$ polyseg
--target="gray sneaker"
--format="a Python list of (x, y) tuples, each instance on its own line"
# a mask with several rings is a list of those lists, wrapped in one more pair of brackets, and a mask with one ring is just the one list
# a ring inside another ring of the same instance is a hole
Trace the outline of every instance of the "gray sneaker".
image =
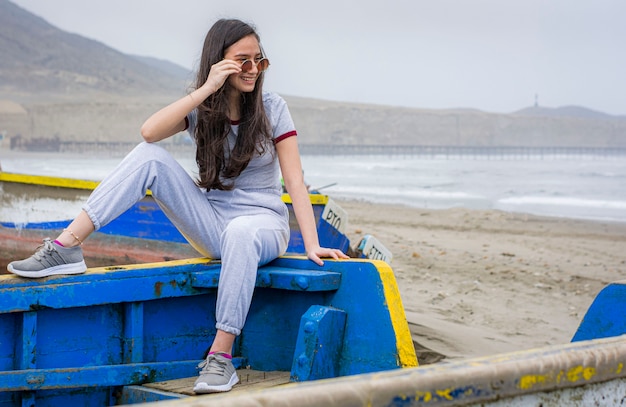
[(24, 260), (11, 262), (7, 267), (8, 271), (22, 277), (35, 278), (64, 274), (79, 274), (85, 272), (87, 268), (83, 258), (82, 248), (78, 246), (66, 248), (53, 243), (49, 238), (45, 238), (43, 243), (32, 256)]
[(230, 391), (235, 384), (239, 382), (236, 370), (232, 364), (232, 360), (226, 357), (221, 353), (218, 352), (213, 354), (208, 355), (206, 359), (197, 366), (201, 369), (198, 380), (196, 379), (193, 390), (196, 393), (201, 394), (206, 393), (225, 392)]

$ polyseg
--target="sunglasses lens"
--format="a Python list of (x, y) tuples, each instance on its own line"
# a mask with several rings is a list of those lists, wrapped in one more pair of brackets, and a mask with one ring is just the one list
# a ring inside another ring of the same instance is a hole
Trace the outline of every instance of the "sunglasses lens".
[(269, 60), (265, 58), (263, 58), (263, 59), (259, 61), (258, 68), (259, 71), (262, 72), (268, 69), (269, 65)]
[(253, 68), (253, 64), (256, 64), (257, 69), (260, 73), (261, 72), (265, 71), (269, 66), (269, 60), (265, 58), (264, 58), (257, 62), (259, 63), (254, 62), (251, 60), (246, 60), (242, 63), (241, 68), (243, 72), (248, 72), (252, 70)]
[(241, 68), (243, 72), (247, 72), (251, 70), (252, 68), (253, 62), (250, 60), (245, 60), (241, 66)]

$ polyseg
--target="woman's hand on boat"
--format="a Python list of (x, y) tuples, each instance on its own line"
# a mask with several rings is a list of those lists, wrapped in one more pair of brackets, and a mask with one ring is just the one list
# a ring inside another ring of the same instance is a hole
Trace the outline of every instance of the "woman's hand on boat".
[(307, 252), (307, 257), (312, 261), (320, 266), (324, 264), (321, 258), (331, 258), (336, 260), (341, 259), (346, 259), (350, 258), (339, 249), (326, 248), (322, 247), (318, 247), (314, 249)]

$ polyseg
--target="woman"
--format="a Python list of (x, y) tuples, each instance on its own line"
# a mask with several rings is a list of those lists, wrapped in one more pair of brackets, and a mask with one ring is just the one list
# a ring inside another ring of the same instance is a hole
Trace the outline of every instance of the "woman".
[[(250, 25), (237, 20), (219, 20), (209, 31), (205, 39), (195, 91), (153, 114), (142, 126), (141, 133), (144, 139), (94, 191), (75, 220), (53, 241), (47, 239), (34, 255), (27, 259), (10, 263), (7, 270), (20, 276), (31, 277), (82, 273), (86, 269), (80, 245), (92, 232), (109, 223), (143, 197), (148, 189), (164, 212), (195, 249), (207, 257), (220, 258), (222, 262), (216, 309), (217, 332), (194, 388), (198, 394), (230, 390), (239, 379), (230, 360), (235, 337), (241, 333), (250, 305), (258, 267), (285, 253), (289, 238), (288, 211), (281, 199), (281, 172), (286, 190), (291, 196), (294, 210), (303, 238), (308, 258), (320, 266), (322, 257), (347, 258), (340, 250), (320, 247), (313, 212), (303, 178), (294, 125), (284, 100), (277, 95), (262, 92), (264, 72), (270, 64), (263, 54), (258, 35)], [(195, 182), (169, 153), (154, 143), (186, 129), (195, 138), (199, 178)]]

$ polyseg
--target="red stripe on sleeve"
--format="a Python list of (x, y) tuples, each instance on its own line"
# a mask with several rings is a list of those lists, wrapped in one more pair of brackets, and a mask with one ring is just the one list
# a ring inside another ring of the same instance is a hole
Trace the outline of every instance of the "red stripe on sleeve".
[(286, 133), (274, 139), (274, 144), (276, 144), (285, 139), (293, 136), (297, 136), (297, 132), (296, 130), (292, 130), (292, 131)]

